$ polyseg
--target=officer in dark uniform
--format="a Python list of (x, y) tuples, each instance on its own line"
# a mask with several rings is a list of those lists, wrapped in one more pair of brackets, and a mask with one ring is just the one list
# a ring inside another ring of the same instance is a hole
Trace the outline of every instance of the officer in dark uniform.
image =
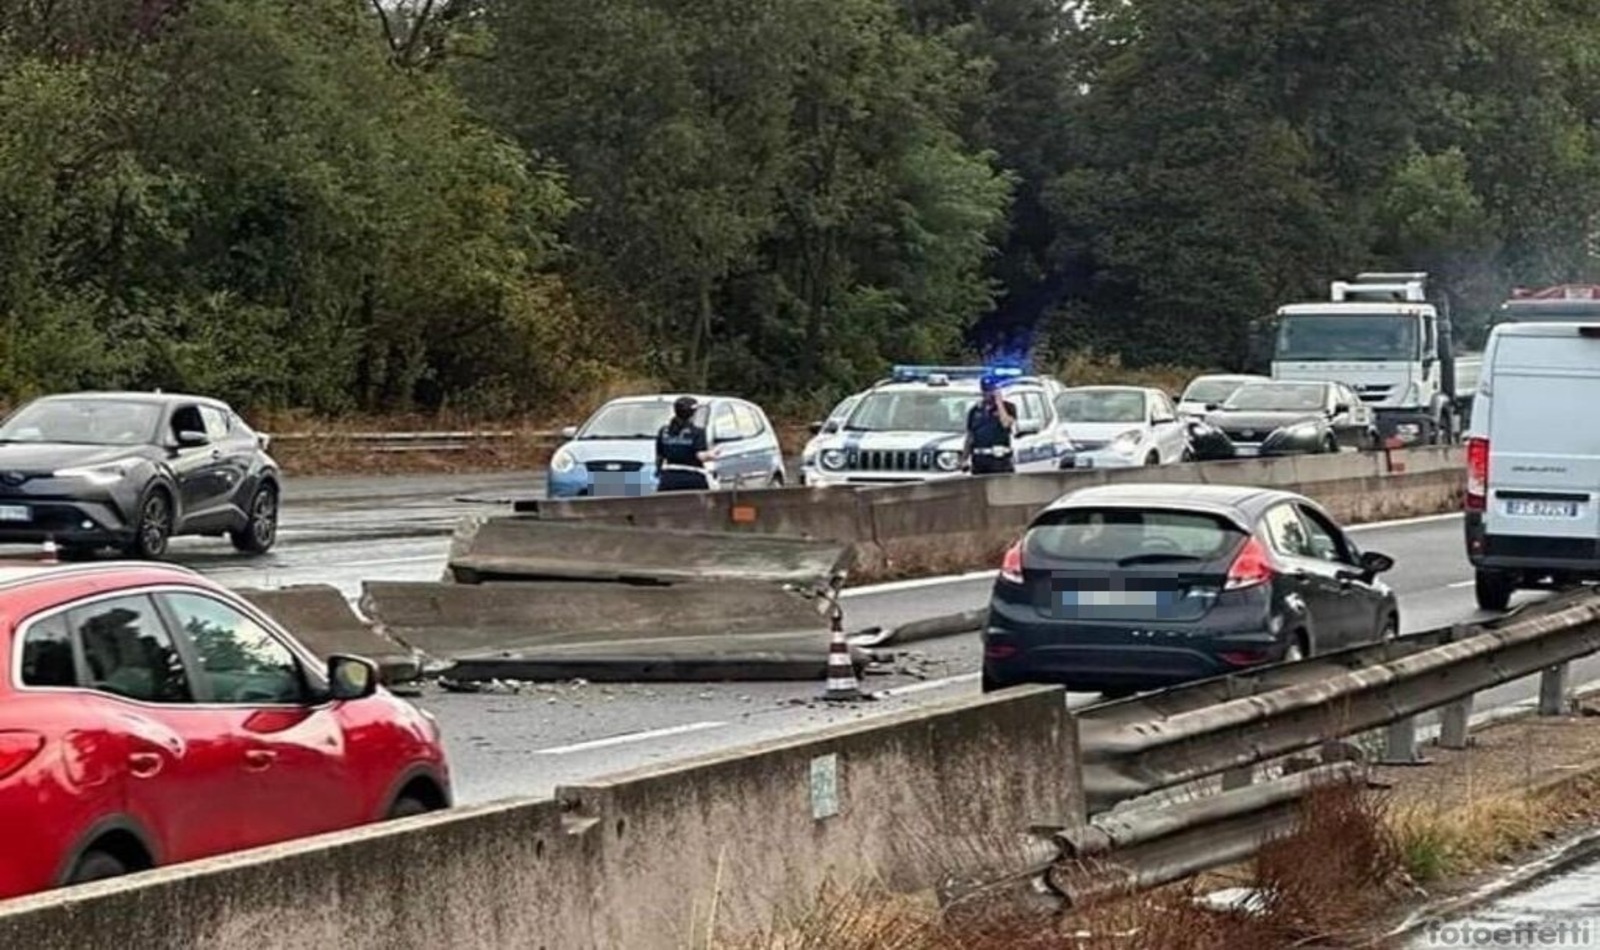
[(708, 437), (705, 429), (694, 424), (693, 417), (699, 405), (693, 397), (685, 396), (675, 401), (673, 419), (658, 431), (657, 440), (658, 491), (702, 490), (708, 487), (707, 479), (692, 472), (666, 469), (667, 464), (705, 471), (704, 463), (715, 456), (708, 446)]
[(982, 401), (968, 412), (967, 435), (964, 451), (966, 466), (973, 475), (1008, 473), (1015, 471), (1012, 449), (1012, 435), (1017, 414), (1016, 404), (1001, 398), (999, 381), (991, 377), (982, 379)]

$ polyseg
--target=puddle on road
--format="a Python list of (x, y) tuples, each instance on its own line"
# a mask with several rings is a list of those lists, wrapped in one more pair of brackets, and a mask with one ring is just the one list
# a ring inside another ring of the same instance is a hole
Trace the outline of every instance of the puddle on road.
[(1485, 906), (1463, 918), (1428, 925), (1403, 945), (1410, 950), (1440, 950), (1444, 948), (1535, 947), (1600, 949), (1600, 858), (1559, 876)]

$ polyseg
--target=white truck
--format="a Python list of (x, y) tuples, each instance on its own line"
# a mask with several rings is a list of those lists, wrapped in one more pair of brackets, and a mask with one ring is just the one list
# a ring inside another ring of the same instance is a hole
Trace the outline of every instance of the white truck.
[(1452, 326), (1448, 304), (1442, 294), (1433, 293), (1427, 273), (1361, 273), (1352, 281), (1333, 281), (1329, 301), (1287, 305), (1276, 310), (1275, 337), (1270, 367), (1271, 378), (1281, 380), (1342, 382), (1351, 388), (1374, 412), (1380, 439), (1406, 445), (1455, 443), (1460, 431)]

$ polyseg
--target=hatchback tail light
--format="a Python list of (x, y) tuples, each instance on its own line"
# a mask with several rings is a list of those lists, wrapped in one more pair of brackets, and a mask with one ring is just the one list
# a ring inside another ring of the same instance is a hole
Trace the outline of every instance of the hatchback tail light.
[(1236, 590), (1249, 588), (1269, 582), (1275, 574), (1275, 567), (1267, 550), (1258, 539), (1252, 536), (1248, 538), (1230, 566), (1224, 586), (1224, 590)]
[(1490, 446), (1489, 440), (1481, 437), (1473, 437), (1468, 439), (1466, 444), (1467, 470), (1464, 508), (1470, 512), (1483, 512), (1486, 508)]
[(0, 779), (6, 778), (20, 770), (35, 758), (43, 748), (45, 741), (43, 735), (25, 731), (0, 731)]
[(1019, 540), (1007, 549), (1003, 558), (999, 576), (1004, 581), (1015, 584), (1023, 584), (1022, 542)]

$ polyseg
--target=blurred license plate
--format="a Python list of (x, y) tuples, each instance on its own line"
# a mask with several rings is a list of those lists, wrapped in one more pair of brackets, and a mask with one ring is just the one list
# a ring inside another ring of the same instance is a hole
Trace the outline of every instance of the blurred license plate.
[(1160, 592), (1151, 591), (1101, 590), (1061, 591), (1061, 606), (1066, 608), (1108, 606), (1155, 606), (1161, 603), (1163, 599)]
[(19, 505), (0, 505), (0, 521), (18, 522), (31, 520), (31, 512), (29, 506)]
[(1511, 516), (1546, 518), (1575, 518), (1578, 513), (1578, 503), (1573, 501), (1533, 500), (1519, 499), (1506, 501), (1506, 513)]

